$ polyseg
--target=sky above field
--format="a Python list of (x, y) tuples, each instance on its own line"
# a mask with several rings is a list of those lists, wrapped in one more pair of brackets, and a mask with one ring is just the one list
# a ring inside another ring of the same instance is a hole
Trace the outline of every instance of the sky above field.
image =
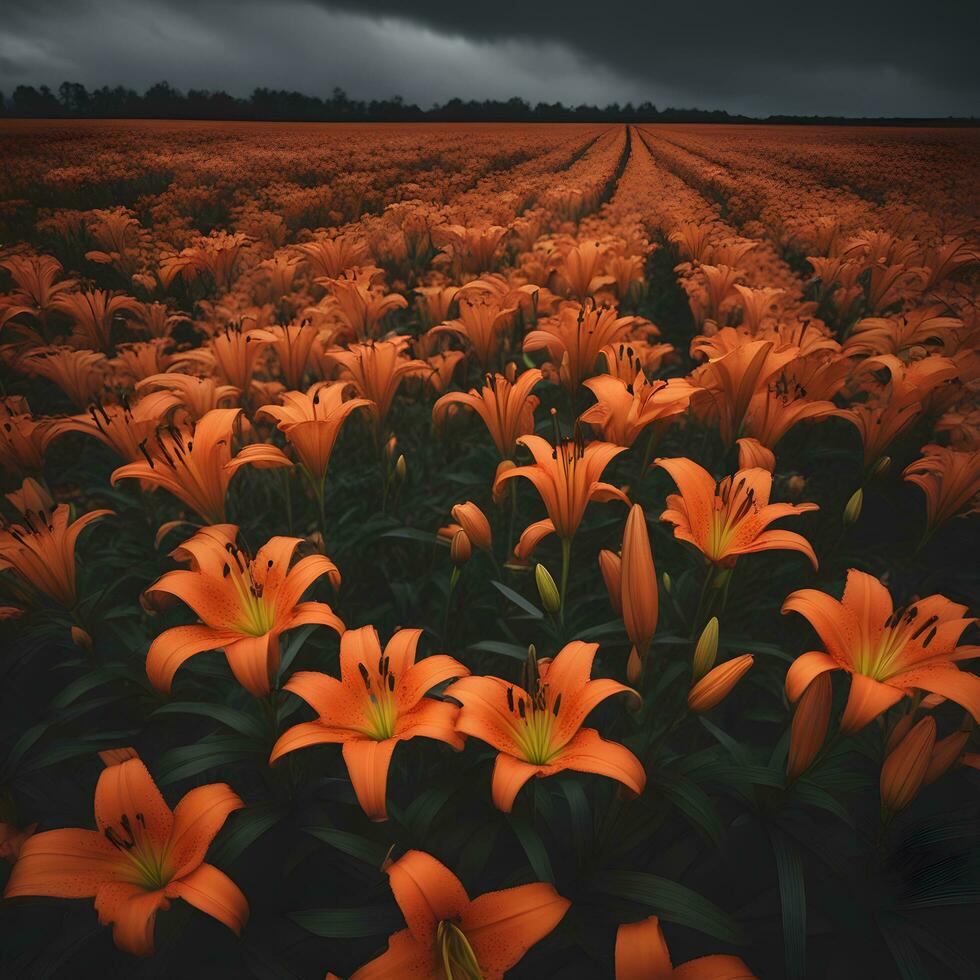
[(5, 0), (0, 26), (0, 89), (8, 93), (17, 85), (78, 81), (90, 87), (121, 84), (140, 89), (164, 78), (179, 88), (219, 88), (244, 96), (258, 85), (324, 95), (340, 85), (353, 97), (372, 99), (398, 94), (423, 106), (450, 98), (525, 98), (532, 102), (596, 103), (652, 101), (659, 106), (721, 108), (734, 112), (863, 115), (973, 115), (980, 107), (980, 86), (969, 0), (825, 0), (819, 3), (620, 0), (583, 3), (578, 0), (475, 3), (462, 0), (152, 0)]

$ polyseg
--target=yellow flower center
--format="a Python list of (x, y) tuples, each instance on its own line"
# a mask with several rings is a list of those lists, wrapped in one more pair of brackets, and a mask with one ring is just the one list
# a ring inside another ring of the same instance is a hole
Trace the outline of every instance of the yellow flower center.
[(398, 719), (398, 705), (395, 696), (396, 680), (394, 674), (390, 672), (390, 658), (383, 655), (379, 659), (377, 672), (373, 676), (364, 663), (358, 663), (358, 670), (365, 685), (368, 701), (366, 713), (368, 722), (362, 732), (368, 737), (377, 741), (382, 741), (393, 737)]
[(437, 946), (443, 969), (445, 980), (483, 980), (483, 974), (472, 947), (464, 934), (457, 925), (447, 920), (442, 920), (437, 926)]
[(561, 746), (555, 744), (555, 725), (560, 706), (561, 698), (560, 694), (552, 706), (547, 706), (546, 693), (546, 686), (542, 686), (529, 702), (519, 694), (515, 699), (514, 688), (508, 688), (507, 695), (509, 709), (515, 716), (514, 735), (525, 761), (538, 766), (548, 765), (559, 753)]
[(933, 615), (919, 622), (917, 606), (913, 605), (907, 610), (901, 608), (895, 611), (887, 622), (875, 648), (863, 643), (857, 660), (858, 672), (882, 682), (901, 669), (897, 662), (910, 643), (922, 638), (922, 648), (928, 647), (937, 633), (939, 616)]
[(156, 891), (166, 886), (174, 874), (169, 862), (169, 848), (157, 849), (147, 835), (143, 813), (137, 813), (135, 828), (126, 813), (119, 818), (119, 831), (113, 825), (105, 828), (104, 835), (115, 848), (126, 858), (133, 871), (132, 881), (148, 891)]

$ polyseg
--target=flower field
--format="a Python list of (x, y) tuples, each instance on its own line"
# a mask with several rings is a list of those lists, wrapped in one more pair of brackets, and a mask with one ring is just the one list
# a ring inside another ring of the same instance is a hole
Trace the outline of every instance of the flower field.
[(976, 977), (980, 855), (977, 511), (980, 507), (980, 137), (977, 130), (678, 125), (296, 124), (21, 120), (0, 123), (0, 646), (0, 974), (5, 977), (612, 978), (619, 980)]

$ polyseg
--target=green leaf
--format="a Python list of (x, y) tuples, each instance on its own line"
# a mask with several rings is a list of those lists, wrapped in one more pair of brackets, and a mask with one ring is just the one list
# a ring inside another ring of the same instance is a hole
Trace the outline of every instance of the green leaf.
[(903, 923), (899, 920), (883, 917), (878, 918), (878, 926), (900, 975), (903, 980), (930, 980), (931, 974), (922, 962), (915, 945)]
[(221, 704), (194, 702), (174, 702), (166, 704), (152, 712), (151, 717), (168, 714), (192, 714), (218, 721), (242, 735), (263, 740), (269, 733), (259, 719), (237, 709)]
[(161, 785), (168, 785), (178, 781), (227, 764), (254, 759), (257, 754), (265, 755), (265, 750), (253, 739), (236, 736), (210, 736), (192, 745), (175, 748), (163, 754), (157, 766), (157, 782)]
[(793, 786), (792, 793), (799, 801), (808, 805), (817, 807), (835, 815), (849, 826), (854, 827), (854, 822), (849, 812), (835, 797), (823, 789), (809, 782), (799, 780)]
[(383, 539), (388, 538), (401, 539), (415, 541), (431, 546), (436, 542), (437, 537), (435, 533), (408, 527), (388, 531), (378, 536)]
[(553, 883), (554, 875), (549, 857), (544, 842), (537, 832), (525, 818), (518, 816), (511, 815), (509, 819), (510, 824), (516, 835), (538, 880)]
[(513, 658), (522, 661), (526, 661), (528, 654), (527, 647), (500, 641), (486, 640), (471, 645), (467, 648), (472, 651), (495, 653)]
[(389, 934), (403, 926), (404, 920), (398, 909), (388, 904), (350, 908), (333, 908), (299, 911), (291, 914), (290, 918), (307, 931), (319, 937), (340, 939), (363, 938)]
[(672, 772), (662, 770), (657, 772), (651, 782), (656, 788), (656, 792), (678, 808), (694, 825), (716, 844), (719, 844), (724, 834), (724, 829), (715, 807), (709, 796), (695, 783), (690, 779)]
[(781, 832), (774, 830), (769, 834), (775, 856), (781, 903), (786, 974), (788, 980), (804, 980), (806, 960), (806, 901), (803, 862), (798, 848)]
[(313, 631), (317, 628), (316, 624), (310, 624), (290, 632), (282, 650), (280, 660), (280, 665), (277, 676), (281, 678), (285, 676), (302, 647)]
[(352, 833), (328, 827), (304, 827), (304, 832), (324, 842), (346, 854), (379, 868), (387, 855), (388, 849), (386, 845)]
[(257, 804), (235, 812), (230, 815), (217, 843), (210, 851), (208, 860), (218, 865), (231, 864), (259, 838), (285, 816), (285, 811), (270, 804)]
[(512, 603), (520, 608), (534, 619), (544, 619), (544, 613), (525, 598), (499, 581), (492, 580), (491, 584)]
[(678, 883), (645, 872), (627, 871), (607, 871), (599, 874), (594, 880), (594, 887), (601, 892), (635, 902), (651, 908), (663, 920), (686, 926), (723, 941), (737, 944), (743, 941), (741, 930), (732, 917), (696, 892)]

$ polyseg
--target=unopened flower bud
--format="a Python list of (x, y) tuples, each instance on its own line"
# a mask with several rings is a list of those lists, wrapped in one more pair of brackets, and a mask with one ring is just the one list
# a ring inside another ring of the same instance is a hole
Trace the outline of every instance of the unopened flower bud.
[(541, 602), (546, 611), (550, 614), (557, 614), (561, 606), (561, 597), (557, 586), (549, 571), (544, 565), (539, 563), (535, 567), (535, 580)]
[(930, 762), (923, 781), (923, 785), (929, 785), (943, 775), (959, 761), (970, 735), (970, 731), (957, 731), (943, 739), (936, 742), (932, 752)]
[(503, 460), (498, 466), (496, 470), (492, 494), (495, 505), (502, 506), (510, 492), (507, 481), (501, 482), (500, 478), (502, 474), (517, 467), (513, 460)]
[(806, 486), (806, 479), (802, 476), (797, 474), (790, 477), (787, 482), (787, 487), (791, 496), (795, 499), (801, 496)]
[(712, 617), (703, 629), (695, 649), (693, 660), (693, 677), (695, 681), (699, 680), (709, 672), (716, 662), (719, 637), (719, 623), (717, 617)]
[(856, 523), (860, 516), (863, 504), (863, 489), (859, 488), (852, 495), (845, 506), (842, 519), (845, 526), (850, 526)]
[(787, 774), (790, 779), (795, 779), (809, 767), (824, 743), (828, 727), (832, 702), (832, 685), (829, 672), (825, 672), (816, 676), (810, 683), (800, 698), (793, 717), (787, 763)]
[(473, 545), (484, 551), (490, 551), (492, 544), (492, 534), (488, 520), (482, 511), (475, 503), (468, 501), (461, 504), (454, 505), (451, 512), (454, 519), (466, 532)]
[(472, 546), (469, 537), (465, 531), (461, 529), (454, 534), (451, 542), (450, 549), (451, 559), (455, 566), (460, 566), (469, 561), (472, 553)]
[(603, 549), (599, 551), (598, 560), (600, 569), (609, 598), (611, 607), (616, 615), (622, 615), (621, 566), (621, 557), (608, 549)]
[(880, 477), (885, 475), (889, 471), (891, 464), (891, 456), (882, 456), (875, 464), (872, 470), (872, 477)]
[(627, 676), (630, 683), (638, 686), (642, 680), (643, 670), (644, 664), (635, 646), (631, 650), (627, 665)]
[(672, 593), (672, 580), (668, 572), (662, 572), (662, 581), (664, 588), (668, 595)]
[(389, 460), (395, 459), (395, 454), (397, 450), (397, 437), (393, 434), (386, 443), (385, 450), (387, 456)]
[(723, 663), (715, 667), (692, 687), (688, 695), (688, 709), (697, 713), (706, 712), (722, 701), (731, 691), (741, 678), (753, 665), (754, 657), (748, 653)]
[(903, 810), (919, 792), (930, 764), (936, 737), (935, 720), (930, 716), (926, 716), (919, 721), (892, 752), (886, 758), (881, 770), (880, 789), (882, 806), (891, 811)]
[(70, 631), (72, 640), (75, 646), (88, 655), (92, 655), (93, 643), (90, 634), (79, 626), (72, 626)]
[(404, 454), (400, 454), (395, 465), (394, 472), (395, 479), (400, 483), (404, 482), (407, 472), (407, 464)]

